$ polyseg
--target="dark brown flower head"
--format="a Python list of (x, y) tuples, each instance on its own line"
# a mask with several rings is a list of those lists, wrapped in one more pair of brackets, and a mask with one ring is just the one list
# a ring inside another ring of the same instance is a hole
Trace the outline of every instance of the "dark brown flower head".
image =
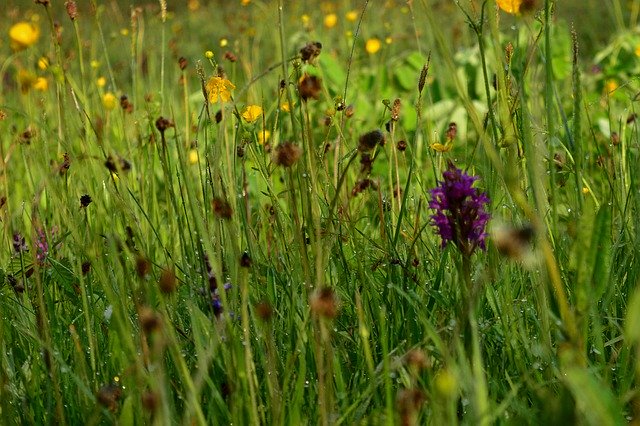
[(20, 233), (16, 231), (13, 235), (13, 239), (12, 243), (14, 251), (14, 252), (18, 254), (29, 251), (29, 248), (26, 242), (26, 240), (24, 236)]
[(247, 268), (251, 267), (252, 263), (252, 260), (250, 256), (247, 252), (244, 252), (241, 257), (240, 260), (240, 266), (246, 268)]
[(70, 19), (74, 22), (77, 17), (78, 12), (77, 9), (77, 5), (75, 1), (71, 0), (65, 2), (65, 5), (67, 13)]
[(109, 171), (113, 173), (117, 173), (121, 171), (125, 172), (131, 170), (131, 164), (125, 159), (121, 157), (115, 158), (110, 154), (105, 161), (105, 165)]
[(257, 316), (263, 321), (268, 322), (272, 319), (273, 315), (273, 309), (270, 303), (266, 301), (261, 301), (255, 305), (255, 311)]
[(188, 63), (187, 59), (184, 57), (180, 57), (178, 61), (178, 63), (180, 70), (184, 71), (187, 67)]
[(300, 51), (300, 56), (303, 62), (312, 63), (319, 55), (321, 53), (322, 45), (320, 42), (314, 41), (316, 42), (310, 42), (303, 47)]
[(456, 138), (457, 134), (457, 125), (455, 122), (451, 122), (448, 126), (446, 133), (446, 137), (448, 143), (452, 141)]
[(238, 62), (237, 61), (237, 57), (234, 53), (230, 51), (226, 51), (223, 57), (224, 57), (224, 59), (232, 63)]
[(157, 129), (162, 133), (164, 133), (168, 128), (175, 127), (175, 125), (173, 121), (168, 119), (161, 116), (156, 120), (155, 124)]
[(215, 115), (215, 119), (216, 123), (220, 123), (222, 121), (223, 115), (222, 110), (218, 110)]
[(374, 181), (368, 178), (364, 178), (356, 182), (355, 186), (352, 190), (352, 196), (356, 196), (362, 192), (364, 192), (366, 189), (371, 188), (375, 190), (377, 189), (377, 183)]
[(300, 79), (298, 83), (298, 90), (299, 94), (303, 101), (306, 101), (310, 98), (319, 99), (322, 88), (321, 80), (319, 77), (305, 73)]
[(128, 99), (127, 95), (123, 94), (120, 98), (120, 105), (123, 110), (128, 113), (132, 113), (133, 111), (133, 103), (131, 103)]
[(363, 152), (360, 157), (360, 163), (361, 167), (360, 169), (360, 173), (364, 175), (368, 175), (371, 173), (372, 169), (373, 160), (370, 153)]
[(160, 328), (161, 324), (161, 320), (158, 314), (151, 308), (147, 306), (142, 306), (139, 310), (138, 314), (140, 325), (145, 334), (149, 335)]
[(285, 167), (290, 167), (298, 161), (302, 154), (302, 149), (296, 144), (288, 141), (280, 144), (276, 147), (273, 161), (278, 165)]
[(347, 118), (350, 118), (354, 115), (355, 111), (353, 105), (348, 105), (345, 109), (344, 113)]
[(80, 207), (82, 208), (86, 208), (92, 201), (91, 195), (85, 194), (80, 197)]
[(145, 278), (150, 274), (151, 270), (151, 263), (149, 260), (142, 256), (138, 256), (135, 261), (135, 265), (136, 273), (139, 278)]
[(28, 145), (31, 141), (35, 134), (34, 130), (30, 127), (27, 127), (27, 129), (23, 131), (20, 135), (20, 142)]
[(611, 132), (610, 138), (612, 145), (616, 146), (620, 144), (620, 137), (618, 133), (614, 131), (615, 132)]
[(118, 401), (122, 395), (122, 390), (120, 386), (113, 384), (109, 384), (107, 385), (103, 385), (99, 390), (97, 394), (97, 399), (100, 404), (108, 409), (109, 411), (114, 412), (117, 410), (118, 405)]
[(405, 361), (408, 366), (413, 369), (417, 371), (422, 370), (431, 366), (431, 362), (423, 351), (419, 349), (411, 349), (405, 356)]
[(44, 6), (47, 7), (49, 6), (50, 2), (50, 0), (35, 0), (35, 4), (39, 4)]
[(399, 142), (398, 140), (397, 147), (398, 151), (403, 152), (406, 150), (407, 146), (407, 142), (404, 140), (400, 140)]
[(24, 280), (20, 280), (16, 279), (14, 275), (10, 274), (7, 275), (7, 280), (9, 284), (17, 295), (21, 294), (24, 292), (25, 288), (24, 284)]
[(360, 136), (359, 141), (358, 150), (365, 152), (370, 151), (375, 148), (378, 144), (383, 146), (385, 142), (385, 137), (381, 130), (376, 129)]
[(336, 317), (338, 313), (338, 300), (334, 290), (329, 287), (324, 287), (317, 290), (310, 296), (310, 306), (312, 313), (318, 316), (330, 319), (332, 319)]
[(635, 122), (636, 118), (637, 118), (637, 114), (635, 113), (633, 113), (629, 115), (626, 120), (626, 124), (630, 124), (634, 122)]
[(214, 214), (218, 217), (222, 219), (229, 219), (232, 217), (233, 211), (232, 207), (228, 202), (221, 198), (216, 197), (212, 201), (212, 206)]
[(63, 158), (63, 162), (59, 165), (58, 170), (60, 176), (61, 176), (65, 175), (68, 170), (69, 170), (71, 163), (68, 153), (64, 153)]
[(91, 262), (87, 261), (86, 261), (81, 264), (81, 271), (83, 276), (86, 276), (91, 270)]
[(164, 269), (161, 274), (158, 284), (161, 292), (165, 294), (169, 294), (175, 291), (177, 287), (177, 281), (176, 276), (173, 270), (168, 269)]

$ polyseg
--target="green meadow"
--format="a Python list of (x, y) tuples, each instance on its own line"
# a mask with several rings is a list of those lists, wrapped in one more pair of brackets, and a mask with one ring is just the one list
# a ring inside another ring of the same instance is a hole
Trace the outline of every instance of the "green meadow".
[(640, 425), (640, 120), (635, 110), (640, 98), (640, 1), (468, 0), (240, 0), (124, 1), (3, 0), (0, 31), (0, 424), (371, 425), (539, 424)]

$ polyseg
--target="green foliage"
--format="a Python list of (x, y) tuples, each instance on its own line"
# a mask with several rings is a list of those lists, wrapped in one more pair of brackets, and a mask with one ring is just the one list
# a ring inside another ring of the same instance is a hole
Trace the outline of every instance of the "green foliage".
[[(640, 217), (638, 120), (635, 115), (640, 38), (633, 28), (640, 2), (611, 2), (618, 31), (596, 49), (581, 48), (582, 27), (573, 39), (568, 15), (545, 16), (555, 1), (536, 2), (536, 10), (509, 17), (492, 2), (368, 2), (366, 9), (352, 9), (353, 2), (187, 1), (162, 14), (162, 2), (132, 8), (115, 2), (78, 2), (79, 14), (72, 22), (61, 3), (9, 1), (0, 32), (5, 35), (18, 20), (37, 24), (40, 34), (23, 46), (0, 41), (0, 277), (0, 424), (125, 424), (540, 424), (555, 423), (616, 424), (637, 419), (640, 334)], [(430, 192), (450, 163), (480, 178), (475, 185), (490, 196), (491, 223), (486, 251), (463, 254), (451, 243), (444, 248), (431, 223)], [(213, 76), (228, 80), (229, 101), (208, 94)], [(244, 111), (251, 104), (263, 110), (254, 121)]]

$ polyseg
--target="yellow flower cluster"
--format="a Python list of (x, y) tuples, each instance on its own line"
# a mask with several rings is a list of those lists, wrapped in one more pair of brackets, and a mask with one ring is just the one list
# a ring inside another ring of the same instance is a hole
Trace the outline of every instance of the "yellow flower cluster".
[(209, 79), (206, 84), (206, 89), (210, 103), (227, 102), (231, 100), (231, 92), (236, 86), (227, 79), (218, 76), (214, 76)]

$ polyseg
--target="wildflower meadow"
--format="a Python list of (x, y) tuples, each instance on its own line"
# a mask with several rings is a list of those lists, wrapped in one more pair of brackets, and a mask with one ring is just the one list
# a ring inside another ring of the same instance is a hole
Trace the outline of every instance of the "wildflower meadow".
[(640, 121), (635, 110), (640, 98), (640, 0), (65, 0), (3, 0), (0, 34), (0, 424), (339, 425), (640, 424)]

